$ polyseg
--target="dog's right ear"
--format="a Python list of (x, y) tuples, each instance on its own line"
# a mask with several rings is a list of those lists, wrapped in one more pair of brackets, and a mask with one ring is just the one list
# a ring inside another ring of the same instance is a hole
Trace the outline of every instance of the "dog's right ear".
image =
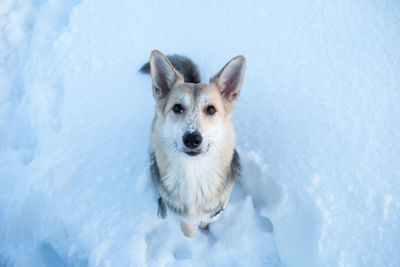
[(240, 92), (240, 88), (243, 81), (246, 63), (246, 60), (244, 56), (237, 56), (231, 60), (224, 66), (220, 72), (210, 79), (210, 82), (215, 84), (219, 87), (220, 92), (226, 99), (232, 103), (236, 102), (238, 98)]
[(161, 52), (157, 50), (153, 50), (150, 57), (150, 71), (153, 83), (153, 93), (155, 98), (159, 99), (163, 97), (168, 94), (171, 89), (176, 82), (183, 82), (183, 77), (177, 72), (169, 61), (166, 56), (164, 56)]

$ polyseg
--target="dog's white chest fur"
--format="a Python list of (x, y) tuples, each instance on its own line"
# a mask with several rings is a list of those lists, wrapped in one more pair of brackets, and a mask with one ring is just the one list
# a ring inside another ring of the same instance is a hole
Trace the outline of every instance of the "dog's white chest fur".
[(216, 199), (218, 191), (221, 185), (223, 173), (215, 160), (214, 161), (208, 157), (204, 157), (201, 159), (193, 160), (189, 158), (184, 158), (178, 159), (170, 164), (168, 171), (162, 179), (165, 187), (174, 197), (177, 205), (179, 202), (179, 208), (187, 210), (190, 215), (196, 215), (190, 213), (197, 212), (198, 214), (198, 209), (206, 210), (214, 208), (216, 204)]

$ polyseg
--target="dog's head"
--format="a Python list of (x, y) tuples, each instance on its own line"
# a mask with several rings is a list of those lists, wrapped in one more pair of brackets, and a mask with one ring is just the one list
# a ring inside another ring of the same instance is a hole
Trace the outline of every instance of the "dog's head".
[(150, 62), (150, 70), (153, 83), (153, 95), (157, 102), (157, 114), (154, 126), (161, 145), (169, 152), (176, 152), (193, 157), (206, 154), (210, 151), (218, 152), (224, 150), (225, 142), (234, 147), (234, 132), (230, 122), (230, 117), (233, 110), (233, 105), (237, 101), (244, 76), (245, 62), (244, 56), (237, 56), (231, 60), (210, 80), (209, 84), (201, 84), (185, 83), (181, 74), (177, 72), (167, 58), (160, 52), (155, 50), (151, 53)]

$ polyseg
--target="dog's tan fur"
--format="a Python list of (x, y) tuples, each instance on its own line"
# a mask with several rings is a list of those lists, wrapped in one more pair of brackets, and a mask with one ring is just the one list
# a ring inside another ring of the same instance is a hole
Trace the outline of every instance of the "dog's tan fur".
[[(181, 229), (186, 236), (195, 236), (197, 232), (197, 226), (204, 227), (217, 218), (209, 218), (218, 206), (225, 208), (234, 184), (226, 181), (230, 171), (235, 149), (235, 133), (230, 119), (243, 80), (245, 63), (244, 57), (240, 56), (233, 59), (215, 76), (211, 79), (209, 84), (201, 84), (185, 83), (183, 78), (161, 52), (154, 50), (151, 55), (150, 67), (153, 83), (153, 94), (157, 101), (156, 114), (152, 127), (151, 142), (151, 150), (154, 155), (159, 172), (160, 180), (156, 188), (161, 197), (169, 207), (173, 206), (181, 221)], [(181, 143), (181, 136), (186, 132), (196, 130), (203, 134), (202, 153), (196, 156), (189, 156), (184, 153), (184, 147)], [(226, 81), (233, 72), (237, 75), (242, 75), (234, 80), (235, 90), (227, 87)], [(185, 107), (185, 113), (176, 115), (172, 108), (178, 103)], [(206, 112), (209, 105), (215, 106), (216, 113), (211, 116)], [(227, 66), (233, 70), (226, 70), (222, 79), (221, 74)]]

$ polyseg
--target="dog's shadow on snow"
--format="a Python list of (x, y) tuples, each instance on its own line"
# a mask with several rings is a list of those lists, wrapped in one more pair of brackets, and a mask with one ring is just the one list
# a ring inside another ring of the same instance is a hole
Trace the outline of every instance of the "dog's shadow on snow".
[(267, 166), (258, 154), (254, 152), (241, 153), (241, 160), (242, 170), (241, 175), (232, 193), (231, 200), (232, 203), (246, 199), (251, 202), (252, 206), (254, 209), (254, 216), (256, 216), (256, 222), (260, 230), (272, 233), (273, 231), (273, 225), (269, 218), (260, 214), (262, 214), (261, 210), (266, 208), (271, 209), (275, 208), (280, 203), (282, 194), (282, 189), (273, 178), (269, 175)]

